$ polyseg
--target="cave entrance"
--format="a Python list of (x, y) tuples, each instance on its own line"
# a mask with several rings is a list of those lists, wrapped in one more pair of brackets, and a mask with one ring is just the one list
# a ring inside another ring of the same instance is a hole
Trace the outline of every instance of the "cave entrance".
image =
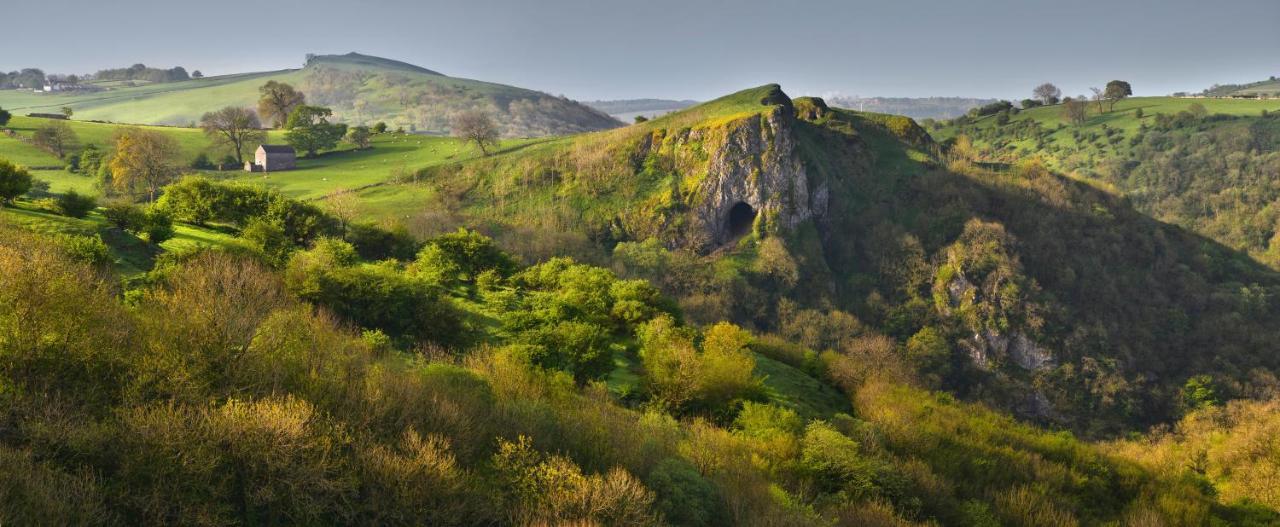
[(731, 238), (738, 238), (750, 232), (757, 213), (754, 208), (744, 202), (738, 202), (729, 211), (727, 219), (727, 229)]

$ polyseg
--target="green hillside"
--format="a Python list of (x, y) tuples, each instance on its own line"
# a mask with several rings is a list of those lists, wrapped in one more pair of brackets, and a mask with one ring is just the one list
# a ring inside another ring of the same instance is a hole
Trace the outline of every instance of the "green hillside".
[(963, 147), (964, 155), (977, 160), (1005, 163), (1036, 155), (1051, 167), (1112, 188), (1130, 198), (1139, 210), (1165, 222), (1176, 224), (1251, 255), (1273, 267), (1280, 265), (1280, 240), (1274, 239), (1280, 219), (1272, 203), (1279, 198), (1273, 180), (1280, 163), (1280, 100), (1153, 98), (1129, 98), (1100, 114), (1091, 102), (1086, 120), (1080, 124), (1069, 124), (1059, 106), (1035, 108), (1009, 116), (1005, 125), (999, 115), (954, 121), (932, 133), (941, 140), (964, 136), (974, 147)]
[(312, 56), (302, 69), (219, 76), (178, 82), (112, 88), (106, 91), (80, 94), (34, 94), (24, 90), (0, 90), (0, 106), (20, 116), (35, 112), (52, 112), (69, 105), (80, 119), (136, 124), (191, 126), (206, 112), (229, 105), (256, 108), (259, 86), (270, 80), (288, 83), (303, 91), (311, 103), (333, 107), (336, 118), (353, 125), (385, 122), (394, 129), (401, 127), (414, 133), (447, 134), (451, 115), (466, 109), (479, 109), (493, 113), (506, 137), (544, 136), (610, 128), (620, 124), (607, 115), (573, 101), (530, 90), (479, 81), (445, 76), (427, 69), (397, 61), (354, 54)]
[[(175, 236), (157, 245), (108, 219), (120, 206), (68, 219), (49, 198), (25, 196), (0, 210), (0, 461), (0, 520), (36, 518), (43, 524), (307, 524), (558, 525), (1270, 525), (1280, 522), (1280, 500), (1258, 481), (1280, 469), (1268, 435), (1280, 421), (1276, 406), (1239, 400), (1274, 390), (1280, 322), (1280, 276), (1237, 251), (1137, 212), (1126, 199), (1064, 175), (1034, 159), (1010, 163), (974, 159), (936, 142), (909, 117), (841, 110), (768, 84), (625, 128), (533, 141), (507, 141), (490, 157), (452, 139), (380, 133), (372, 150), (326, 152), (289, 173), (208, 172), (167, 186), (158, 203), (135, 212), (171, 218)], [(188, 156), (206, 147), (194, 129), (158, 128), (177, 138)], [(43, 162), (20, 138), (0, 137), (0, 151)], [(115, 125), (69, 122), (83, 138), (108, 139)], [(39, 121), (18, 117), (12, 125), (26, 135)], [(1232, 430), (1236, 442), (1215, 440), (1217, 430)], [(1146, 430), (1178, 422), (1177, 434)]]

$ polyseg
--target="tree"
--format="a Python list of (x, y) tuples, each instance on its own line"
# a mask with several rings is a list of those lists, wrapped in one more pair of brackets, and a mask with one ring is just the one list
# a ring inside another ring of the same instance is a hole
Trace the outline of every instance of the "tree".
[(204, 77), (203, 73), (199, 70), (194, 70), (191, 74), (191, 78), (196, 79), (200, 79)]
[(19, 196), (23, 195), (31, 189), (33, 182), (32, 176), (27, 170), (4, 159), (0, 159), (0, 205), (10, 204)]
[(388, 127), (386, 123), (381, 121), (376, 123), (373, 128), (373, 132), (378, 134), (382, 134), (387, 132)]
[(1110, 109), (1113, 110), (1116, 103), (1125, 98), (1133, 94), (1130, 84), (1128, 82), (1117, 80), (1113, 80), (1108, 82), (1104, 90), (1103, 95), (1110, 104)]
[(275, 81), (269, 81), (259, 88), (260, 96), (258, 107), (258, 114), (269, 121), (276, 128), (285, 126), (289, 117), (295, 108), (305, 104), (305, 95), (288, 84)]
[(372, 133), (368, 126), (357, 126), (352, 128), (347, 138), (349, 142), (356, 146), (359, 149), (366, 149), (370, 148)]
[(1078, 125), (1083, 124), (1087, 118), (1087, 105), (1083, 98), (1068, 98), (1063, 103), (1062, 113), (1064, 118), (1068, 120), (1073, 124)]
[(71, 127), (64, 122), (55, 120), (40, 127), (33, 133), (33, 143), (53, 153), (61, 159), (77, 142), (77, 137)]
[(0, 126), (4, 126), (8, 123), (12, 116), (12, 114), (0, 107)]
[(58, 197), (55, 201), (58, 212), (63, 215), (74, 218), (83, 218), (97, 206), (96, 200), (93, 196), (81, 194), (73, 190), (70, 190)]
[(1096, 104), (1098, 113), (1100, 114), (1104, 113), (1103, 104), (1105, 97), (1102, 90), (1096, 87), (1091, 87), (1090, 90), (1092, 93), (1091, 100)]
[(115, 154), (110, 163), (113, 186), (122, 191), (145, 189), (149, 202), (154, 202), (159, 189), (174, 179), (179, 171), (179, 158), (181, 151), (177, 141), (168, 135), (151, 130), (134, 128), (122, 131), (116, 138)]
[(1044, 83), (1033, 89), (1033, 97), (1039, 100), (1046, 105), (1056, 104), (1061, 97), (1062, 93), (1060, 89), (1051, 83)]
[(74, 112), (73, 108), (69, 106), (62, 106), (60, 111), (67, 119), (71, 118)]
[(339, 123), (334, 124), (328, 122), (327, 118), (332, 115), (332, 111), (328, 108), (316, 106), (300, 105), (291, 112), (285, 124), (286, 131), (286, 141), (297, 150), (305, 151), (308, 157), (315, 156), (319, 150), (334, 148), (346, 133), (346, 125)]
[(244, 149), (256, 143), (266, 142), (266, 133), (262, 129), (258, 117), (251, 109), (232, 106), (228, 106), (216, 111), (206, 113), (201, 117), (200, 126), (215, 142), (227, 146), (234, 154), (237, 164), (242, 164)]
[(635, 124), (638, 124), (646, 122), (649, 120), (647, 116), (641, 115), (636, 115), (633, 120)]
[(487, 113), (477, 110), (468, 110), (455, 115), (451, 123), (452, 132), (454, 136), (476, 144), (484, 156), (489, 156), (489, 147), (497, 147), (499, 143), (499, 132), (496, 124)]

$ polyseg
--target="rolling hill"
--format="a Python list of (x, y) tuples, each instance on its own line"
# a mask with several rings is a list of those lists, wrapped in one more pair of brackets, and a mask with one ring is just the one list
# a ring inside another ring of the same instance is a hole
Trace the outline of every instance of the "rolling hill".
[(1280, 100), (1208, 98), (1139, 97), (1124, 100), (1102, 113), (1091, 103), (1086, 120), (1074, 125), (1065, 117), (1061, 105), (1035, 108), (1006, 116), (992, 115), (975, 120), (959, 119), (932, 132), (941, 140), (964, 138), (966, 155), (987, 162), (1007, 162), (1035, 155), (1049, 165), (1125, 195), (1141, 211), (1163, 221), (1176, 224), (1251, 255), (1269, 265), (1280, 268), (1280, 219), (1273, 204), (1280, 196), (1274, 185), (1274, 176), (1280, 168)]
[(605, 113), (623, 122), (631, 122), (635, 117), (640, 116), (651, 118), (696, 105), (698, 101), (688, 100), (641, 99), (626, 99), (622, 100), (607, 100), (587, 101), (583, 103)]
[(837, 107), (871, 112), (901, 115), (917, 119), (948, 119), (963, 115), (970, 109), (992, 103), (994, 99), (955, 97), (929, 97), (915, 98), (893, 97), (857, 97), (839, 96), (826, 99), (829, 104)]
[[(1240, 397), (1264, 386), (1248, 379), (1280, 367), (1270, 347), (1280, 312), (1272, 303), (1251, 300), (1280, 292), (1280, 277), (1243, 254), (1133, 210), (1127, 199), (1054, 172), (1052, 166), (1031, 162), (979, 164), (949, 155), (909, 118), (828, 108), (819, 98), (790, 99), (778, 87), (765, 85), (626, 128), (551, 140), (489, 157), (424, 168), (416, 183), (375, 185), (358, 193), (370, 201), (395, 197), (397, 217), (407, 222), (476, 224), (531, 261), (544, 258), (549, 247), (626, 270), (624, 275), (648, 278), (679, 299), (687, 316), (696, 321), (734, 320), (772, 331), (824, 331), (810, 310), (835, 309), (902, 342), (937, 333), (947, 342), (934, 374), (940, 386), (1030, 418), (1097, 435), (1177, 417), (1183, 385), (1193, 374), (1209, 374)], [(814, 335), (814, 349), (830, 345)]]
[[(910, 118), (832, 108), (819, 98), (793, 98), (767, 84), (628, 127), (540, 140), (507, 142), (490, 157), (451, 139), (380, 133), (372, 150), (329, 152), (286, 174), (235, 174), (202, 188), (247, 197), (155, 248), (122, 232), (97, 211), (78, 221), (44, 212), (38, 199), (0, 209), (0, 349), (7, 361), (0, 451), (0, 517), (49, 519), (56, 524), (248, 523), (282, 517), (313, 524), (404, 522), (521, 524), (530, 518), (628, 524), (909, 525), (1268, 525), (1280, 504), (1262, 480), (1274, 467), (1275, 405), (1220, 402), (1276, 389), (1279, 275), (1221, 244), (1140, 214), (1125, 198), (1054, 171), (1036, 159), (979, 162), (932, 138)], [(104, 238), (119, 275), (87, 266), (62, 238), (47, 232)], [(202, 136), (192, 129), (156, 128), (177, 136), (187, 154), (200, 151)], [(71, 122), (82, 138), (109, 137), (116, 125)], [(287, 198), (261, 203), (241, 183), (279, 188)], [(162, 198), (175, 216), (199, 210), (171, 202), (201, 195), (190, 188)], [(1138, 435), (1148, 424), (1179, 422), (1179, 434)], [(34, 156), (19, 139), (3, 137), (0, 152)], [(315, 229), (311, 243), (284, 236), (284, 228)], [(456, 227), (474, 227), (497, 238), (515, 262), (484, 237)], [(25, 135), (38, 121), (20, 117), (12, 124)], [(372, 245), (394, 249), (393, 256), (365, 256)], [(338, 226), (339, 212), (364, 227)], [(198, 244), (224, 249), (192, 254)]]
[(304, 68), (220, 76), (185, 81), (114, 88), (106, 91), (80, 94), (35, 94), (25, 90), (0, 90), (0, 106), (20, 115), (35, 112), (56, 112), (59, 107), (70, 106), (78, 119), (140, 124), (191, 126), (204, 112), (230, 105), (256, 108), (259, 86), (270, 80), (289, 83), (303, 91), (310, 103), (332, 107), (337, 118), (353, 125), (385, 122), (391, 127), (419, 133), (446, 134), (452, 114), (471, 108), (493, 113), (505, 137), (520, 137), (554, 135), (604, 129), (620, 125), (609, 116), (573, 101), (531, 90), (473, 80), (450, 77), (412, 64), (386, 59), (351, 53), (344, 55), (309, 56)]

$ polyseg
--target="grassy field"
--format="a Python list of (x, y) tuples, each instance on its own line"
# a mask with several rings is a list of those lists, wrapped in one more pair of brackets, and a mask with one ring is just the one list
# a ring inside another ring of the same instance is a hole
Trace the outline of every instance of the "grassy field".
[[(258, 183), (280, 189), (286, 195), (300, 199), (317, 199), (341, 189), (359, 189), (385, 182), (399, 175), (407, 175), (425, 167), (479, 157), (479, 150), (457, 139), (446, 137), (388, 133), (375, 136), (370, 150), (356, 150), (344, 143), (335, 151), (323, 153), (316, 157), (299, 159), (298, 170), (265, 174), (251, 174), (240, 171), (200, 172), (212, 177)], [(0, 157), (28, 167), (49, 167), (63, 165), (55, 156), (17, 138), (0, 136)], [(212, 160), (227, 154), (216, 148), (199, 129), (172, 127), (144, 127), (162, 132), (178, 141), (185, 163), (201, 153), (207, 153)], [(33, 170), (34, 177), (50, 182), (52, 192), (59, 193), (72, 189), (79, 192), (97, 193), (94, 177), (61, 170), (42, 169)], [(66, 121), (79, 138), (79, 148), (90, 143), (109, 150), (114, 135), (123, 125), (73, 121)], [(47, 120), (27, 117), (14, 117), (8, 127), (27, 139)], [(519, 148), (540, 141), (516, 139), (503, 141), (502, 149)], [(392, 206), (404, 200), (384, 195), (373, 204)], [(283, 132), (271, 131), (268, 140), (272, 143), (284, 143)]]
[(174, 236), (157, 247), (151, 247), (142, 240), (113, 228), (99, 212), (95, 211), (81, 219), (66, 217), (40, 209), (31, 202), (19, 200), (13, 207), (0, 207), (0, 223), (5, 223), (44, 233), (69, 234), (90, 236), (97, 235), (103, 239), (116, 261), (114, 268), (125, 279), (137, 276), (151, 268), (155, 255), (163, 251), (183, 250), (199, 246), (220, 245), (230, 243), (233, 237), (225, 233), (183, 224), (175, 224)]

